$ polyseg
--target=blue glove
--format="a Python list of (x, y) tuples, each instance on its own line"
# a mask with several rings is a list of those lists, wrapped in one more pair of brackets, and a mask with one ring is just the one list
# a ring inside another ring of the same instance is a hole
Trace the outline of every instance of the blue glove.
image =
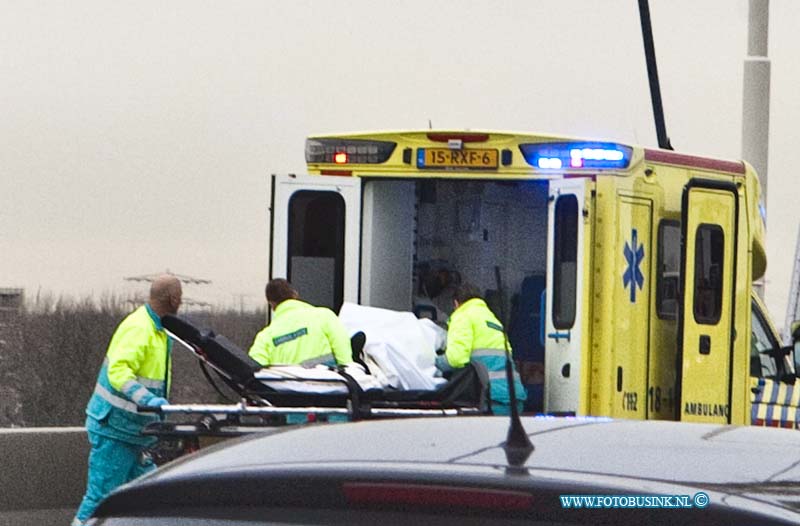
[(147, 407), (162, 407), (160, 406), (165, 405), (169, 404), (168, 400), (162, 397), (156, 397), (158, 396), (151, 398), (146, 404)]
[(435, 365), (438, 370), (444, 373), (452, 371), (453, 367), (449, 363), (445, 354), (435, 356)]

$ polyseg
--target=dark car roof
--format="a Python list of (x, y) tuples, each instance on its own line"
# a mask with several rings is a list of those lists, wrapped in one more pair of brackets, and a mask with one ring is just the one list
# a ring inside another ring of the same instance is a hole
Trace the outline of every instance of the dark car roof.
[(299, 474), (356, 480), (392, 480), (438, 482), (465, 481), (471, 485), (516, 488), (548, 485), (557, 493), (562, 491), (585, 492), (602, 490), (637, 493), (685, 493), (701, 489), (718, 496), (713, 498), (738, 508), (775, 513), (790, 521), (800, 519), (798, 502), (800, 491), (800, 436), (797, 431), (738, 426), (650, 421), (631, 421), (596, 418), (545, 418), (523, 417), (523, 425), (535, 448), (525, 464), (526, 474), (509, 470), (503, 447), (510, 420), (499, 417), (464, 417), (392, 420), (285, 428), (224, 443), (173, 463), (120, 492), (135, 491), (138, 496), (160, 492), (161, 497), (191, 480), (196, 489), (198, 481), (207, 481), (218, 489), (238, 477), (275, 480)]
[[(800, 481), (800, 435), (796, 431), (754, 427), (680, 423), (661, 421), (633, 421), (602, 419), (567, 419), (522, 417), (523, 424), (535, 448), (525, 465), (531, 469), (539, 468), (567, 470), (690, 483), (731, 484)], [(507, 462), (502, 446), (508, 429), (508, 419), (497, 417), (391, 420), (332, 425), (307, 426), (265, 436), (257, 435), (199, 455), (190, 463), (182, 463), (162, 470), (159, 476), (166, 478), (185, 474), (290, 463), (355, 462), (441, 463), (459, 465), (505, 466)]]

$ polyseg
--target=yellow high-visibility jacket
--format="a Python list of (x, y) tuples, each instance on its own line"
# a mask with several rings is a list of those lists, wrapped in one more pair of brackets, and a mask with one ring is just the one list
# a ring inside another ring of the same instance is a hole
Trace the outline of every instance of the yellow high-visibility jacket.
[(344, 365), (352, 362), (352, 352), (348, 335), (346, 330), (334, 312), (327, 308), (314, 306), (299, 300), (291, 299), (279, 304), (275, 310), (271, 324), (258, 333), (248, 354), (261, 365), (295, 365), (312, 366), (318, 364), (335, 364)]
[(87, 406), (87, 430), (136, 444), (152, 443), (155, 439), (139, 435), (143, 426), (158, 419), (156, 415), (137, 412), (137, 405), (145, 405), (154, 397), (168, 397), (171, 367), (171, 341), (164, 330), (159, 317), (148, 304), (136, 309), (121, 322), (113, 335), (99, 373), (94, 392)]
[(451, 315), (448, 326), (447, 343), (445, 355), (449, 364), (452, 368), (460, 368), (469, 363), (474, 349), (488, 349), (505, 350), (505, 346), (502, 325), (482, 299), (474, 298), (463, 303)]
[[(471, 361), (481, 362), (489, 373), (491, 399), (493, 403), (493, 408), (497, 413), (498, 409), (496, 404), (509, 405), (508, 385), (505, 367), (506, 361), (506, 349), (511, 352), (510, 346), (506, 344), (502, 325), (483, 300), (478, 298), (472, 298), (459, 306), (452, 314), (449, 321), (444, 362), (437, 360), (437, 366), (443, 369), (456, 369), (464, 367)], [(513, 375), (518, 402), (525, 401), (526, 395), (517, 372), (513, 369)]]

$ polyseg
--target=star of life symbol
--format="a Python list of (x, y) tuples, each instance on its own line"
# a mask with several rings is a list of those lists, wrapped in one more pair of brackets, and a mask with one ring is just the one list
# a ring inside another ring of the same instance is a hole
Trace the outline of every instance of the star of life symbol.
[(630, 284), (630, 302), (636, 303), (636, 288), (643, 289), (644, 277), (640, 269), (640, 265), (644, 258), (644, 246), (638, 244), (637, 230), (632, 228), (632, 237), (630, 246), (626, 240), (624, 250), (624, 255), (627, 262), (627, 267), (623, 276), (623, 284), (626, 289)]

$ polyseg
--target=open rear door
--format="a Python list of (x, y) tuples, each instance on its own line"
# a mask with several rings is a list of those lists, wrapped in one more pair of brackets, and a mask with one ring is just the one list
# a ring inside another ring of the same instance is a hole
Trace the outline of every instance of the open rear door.
[(270, 261), (270, 278), (286, 277), (295, 286), (304, 300), (316, 305), (329, 307), (337, 313), (343, 302), (358, 302), (360, 218), (361, 210), (361, 180), (353, 177), (274, 175), (272, 179)]
[(682, 208), (683, 240), (682, 267), (683, 276), (679, 336), (679, 415), (680, 420), (731, 423), (731, 402), (733, 351), (735, 334), (733, 330), (734, 300), (734, 283), (737, 261), (736, 255), (738, 204), (737, 187), (730, 182), (694, 179), (685, 187)]
[(553, 414), (578, 412), (581, 369), (581, 325), (584, 247), (584, 234), (585, 179), (566, 179), (550, 181), (548, 212), (548, 269), (546, 281), (545, 342), (545, 393), (544, 408), (546, 412)]

